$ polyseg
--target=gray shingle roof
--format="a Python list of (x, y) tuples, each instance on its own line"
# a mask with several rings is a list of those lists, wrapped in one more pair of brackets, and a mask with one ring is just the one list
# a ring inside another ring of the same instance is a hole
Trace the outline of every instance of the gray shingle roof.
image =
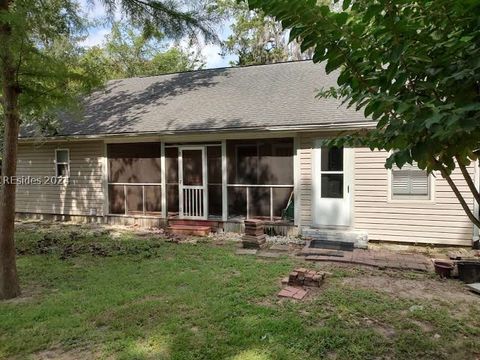
[(265, 127), (336, 124), (366, 121), (362, 113), (340, 106), (340, 102), (333, 99), (316, 99), (315, 95), (321, 87), (336, 86), (336, 75), (326, 75), (323, 66), (306, 61), (247, 67), (214, 69), (139, 78), (133, 78), (110, 81), (104, 90), (98, 91), (86, 98), (84, 112), (80, 119), (76, 116), (65, 115), (62, 119), (58, 135), (62, 136), (75, 135), (92, 135), (134, 133), (159, 133), (230, 130), (239, 129), (260, 129)]

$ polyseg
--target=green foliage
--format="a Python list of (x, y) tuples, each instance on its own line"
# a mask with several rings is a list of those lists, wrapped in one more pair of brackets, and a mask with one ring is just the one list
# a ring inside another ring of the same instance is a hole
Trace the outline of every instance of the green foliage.
[(194, 52), (189, 52), (178, 46), (169, 46), (162, 32), (156, 31), (146, 34), (129, 25), (123, 25), (115, 22), (104, 46), (96, 46), (88, 49), (81, 60), (87, 67), (93, 69), (102, 79), (106, 80), (139, 76), (150, 76), (196, 69), (203, 65)]
[[(201, 36), (205, 41), (209, 42), (218, 40), (215, 32), (214, 27), (219, 21), (218, 13), (212, 11), (213, 3), (209, 0), (190, 0), (187, 2), (180, 0), (101, 0), (111, 21), (114, 19), (116, 10), (120, 9), (122, 13), (135, 28), (142, 29), (144, 36), (148, 38), (152, 34), (156, 34), (159, 30), (167, 37), (173, 39), (180, 39), (185, 37), (194, 38)], [(88, 0), (91, 4), (95, 0)]]
[[(218, 18), (217, 14), (212, 12), (208, 1), (191, 1), (187, 6), (179, 1), (172, 1), (108, 0), (102, 1), (112, 20), (116, 9), (139, 31), (135, 31), (131, 28), (122, 33), (122, 27), (115, 28), (109, 46), (108, 55), (112, 55), (113, 61), (106, 57), (103, 49), (93, 48), (86, 52), (79, 44), (86, 33), (89, 24), (82, 16), (79, 0), (11, 0), (11, 4), (6, 11), (0, 11), (0, 25), (6, 25), (11, 29), (3, 35), (0, 51), (0, 67), (5, 68), (5, 62), (1, 59), (11, 58), (15, 68), (16, 87), (20, 94), (16, 110), (19, 114), (23, 124), (34, 123), (40, 134), (53, 132), (56, 127), (56, 120), (60, 111), (71, 110), (80, 111), (78, 97), (102, 85), (104, 81), (112, 77), (147, 75), (191, 69), (197, 64), (195, 59), (190, 60), (190, 55), (176, 47), (165, 49), (159, 54), (153, 52), (159, 48), (160, 39), (179, 39), (185, 37), (193, 39), (201, 35), (207, 41), (215, 40), (216, 36), (212, 29)], [(4, 102), (0, 101), (0, 117), (3, 121), (5, 106)], [(137, 57), (132, 60), (133, 51), (137, 51)], [(124, 64), (133, 61), (129, 66), (119, 64), (124, 60)], [(2, 86), (0, 86), (0, 99), (2, 101)], [(0, 85), (4, 82), (0, 75)], [(121, 56), (131, 56), (127, 59)]]
[[(18, 108), (23, 122), (37, 121), (41, 128), (48, 127), (52, 120), (60, 109), (77, 107), (76, 95), (88, 92), (100, 85), (98, 78), (79, 63), (80, 48), (76, 45), (76, 41), (85, 29), (85, 24), (79, 14), (78, 4), (74, 1), (52, 0), (43, 3), (32, 0), (17, 0), (8, 12), (0, 12), (0, 23), (9, 24), (11, 30), (7, 42), (0, 47), (0, 54), (2, 58), (8, 53), (15, 65), (15, 84), (20, 94)], [(0, 115), (3, 119), (3, 105), (0, 109)], [(5, 66), (1, 61), (0, 66)]]
[(478, 158), (475, 152), (480, 146), (480, 2), (470, 0), (429, 0), (421, 1), (365, 0), (343, 1), (341, 10), (333, 11), (329, 7), (310, 0), (248, 0), (251, 9), (260, 9), (282, 23), (283, 27), (291, 29), (290, 38), (300, 40), (303, 49), (315, 47), (313, 62), (325, 62), (327, 72), (339, 71), (338, 83), (339, 89), (324, 89), (320, 96), (336, 96), (358, 110), (363, 109), (365, 114), (378, 124), (375, 130), (342, 137), (333, 141), (331, 145), (358, 145), (394, 151), (386, 162), (386, 167), (399, 166), (416, 161), (419, 167), (430, 171), (443, 169), (449, 174), (455, 167), (455, 157), (462, 164), (468, 164)]
[(250, 11), (245, 3), (238, 3), (234, 0), (222, 0), (217, 3), (216, 11), (222, 14), (227, 14), (233, 21), (232, 25), (230, 26), (232, 33), (223, 44), (222, 49), (224, 53), (231, 54), (238, 56), (238, 61), (232, 62), (232, 65), (241, 65), (264, 64), (290, 60), (298, 60), (308, 58), (309, 54), (302, 55), (297, 42), (288, 43), (288, 32), (283, 30), (280, 23), (276, 21), (271, 17), (266, 16), (262, 11)]

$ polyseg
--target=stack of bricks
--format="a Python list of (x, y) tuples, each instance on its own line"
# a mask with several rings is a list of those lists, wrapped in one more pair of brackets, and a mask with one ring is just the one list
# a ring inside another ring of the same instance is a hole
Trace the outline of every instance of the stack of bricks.
[(248, 248), (259, 249), (265, 243), (266, 239), (265, 240), (264, 225), (261, 220), (245, 220), (245, 233), (242, 239), (242, 243), (244, 248)]
[(306, 268), (297, 268), (289, 274), (288, 281), (288, 285), (293, 286), (303, 286), (316, 287), (320, 287), (325, 277), (325, 273), (304, 269)]

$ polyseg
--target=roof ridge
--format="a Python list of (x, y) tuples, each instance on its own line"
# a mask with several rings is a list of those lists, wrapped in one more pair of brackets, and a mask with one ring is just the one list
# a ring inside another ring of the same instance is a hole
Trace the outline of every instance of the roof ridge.
[(310, 59), (306, 59), (302, 60), (292, 60), (282, 61), (266, 64), (253, 64), (237, 66), (228, 66), (212, 68), (201, 69), (172, 72), (155, 75), (136, 76), (132, 77), (113, 79), (107, 81), (107, 82), (128, 80), (133, 79), (138, 79), (157, 78), (172, 75), (181, 74), (185, 74), (197, 72), (205, 72), (223, 70), (236, 70), (248, 68), (259, 67), (264, 67), (277, 65), (284, 64), (296, 63), (309, 62), (313, 61)]

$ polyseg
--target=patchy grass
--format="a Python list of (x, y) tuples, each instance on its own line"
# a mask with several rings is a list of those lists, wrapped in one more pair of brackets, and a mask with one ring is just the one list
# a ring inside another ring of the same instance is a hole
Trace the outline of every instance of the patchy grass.
[[(143, 359), (220, 359), (243, 360), (330, 358), (345, 359), (414, 359), (471, 359), (480, 354), (480, 300), (464, 292), (456, 282), (442, 282), (423, 274), (378, 271), (356, 267), (320, 265), (333, 273), (323, 288), (301, 302), (278, 299), (279, 281), (296, 265), (295, 260), (287, 257), (270, 261), (248, 256), (234, 256), (234, 243), (219, 246), (206, 242), (195, 244), (174, 244), (162, 240), (125, 234), (113, 240), (105, 231), (94, 234), (76, 229), (76, 235), (71, 235), (72, 230), (22, 229), (16, 234), (20, 254), (18, 262), (24, 296), (20, 298), (0, 303), (0, 358), (58, 358), (65, 359), (88, 358)], [(425, 285), (420, 294), (410, 291), (401, 294), (402, 286), (412, 287), (412, 282)], [(366, 278), (375, 280), (389, 278), (397, 288), (384, 281), (381, 287), (368, 282)], [(432, 296), (419, 296), (426, 292)], [(441, 291), (435, 291), (436, 283)]]

